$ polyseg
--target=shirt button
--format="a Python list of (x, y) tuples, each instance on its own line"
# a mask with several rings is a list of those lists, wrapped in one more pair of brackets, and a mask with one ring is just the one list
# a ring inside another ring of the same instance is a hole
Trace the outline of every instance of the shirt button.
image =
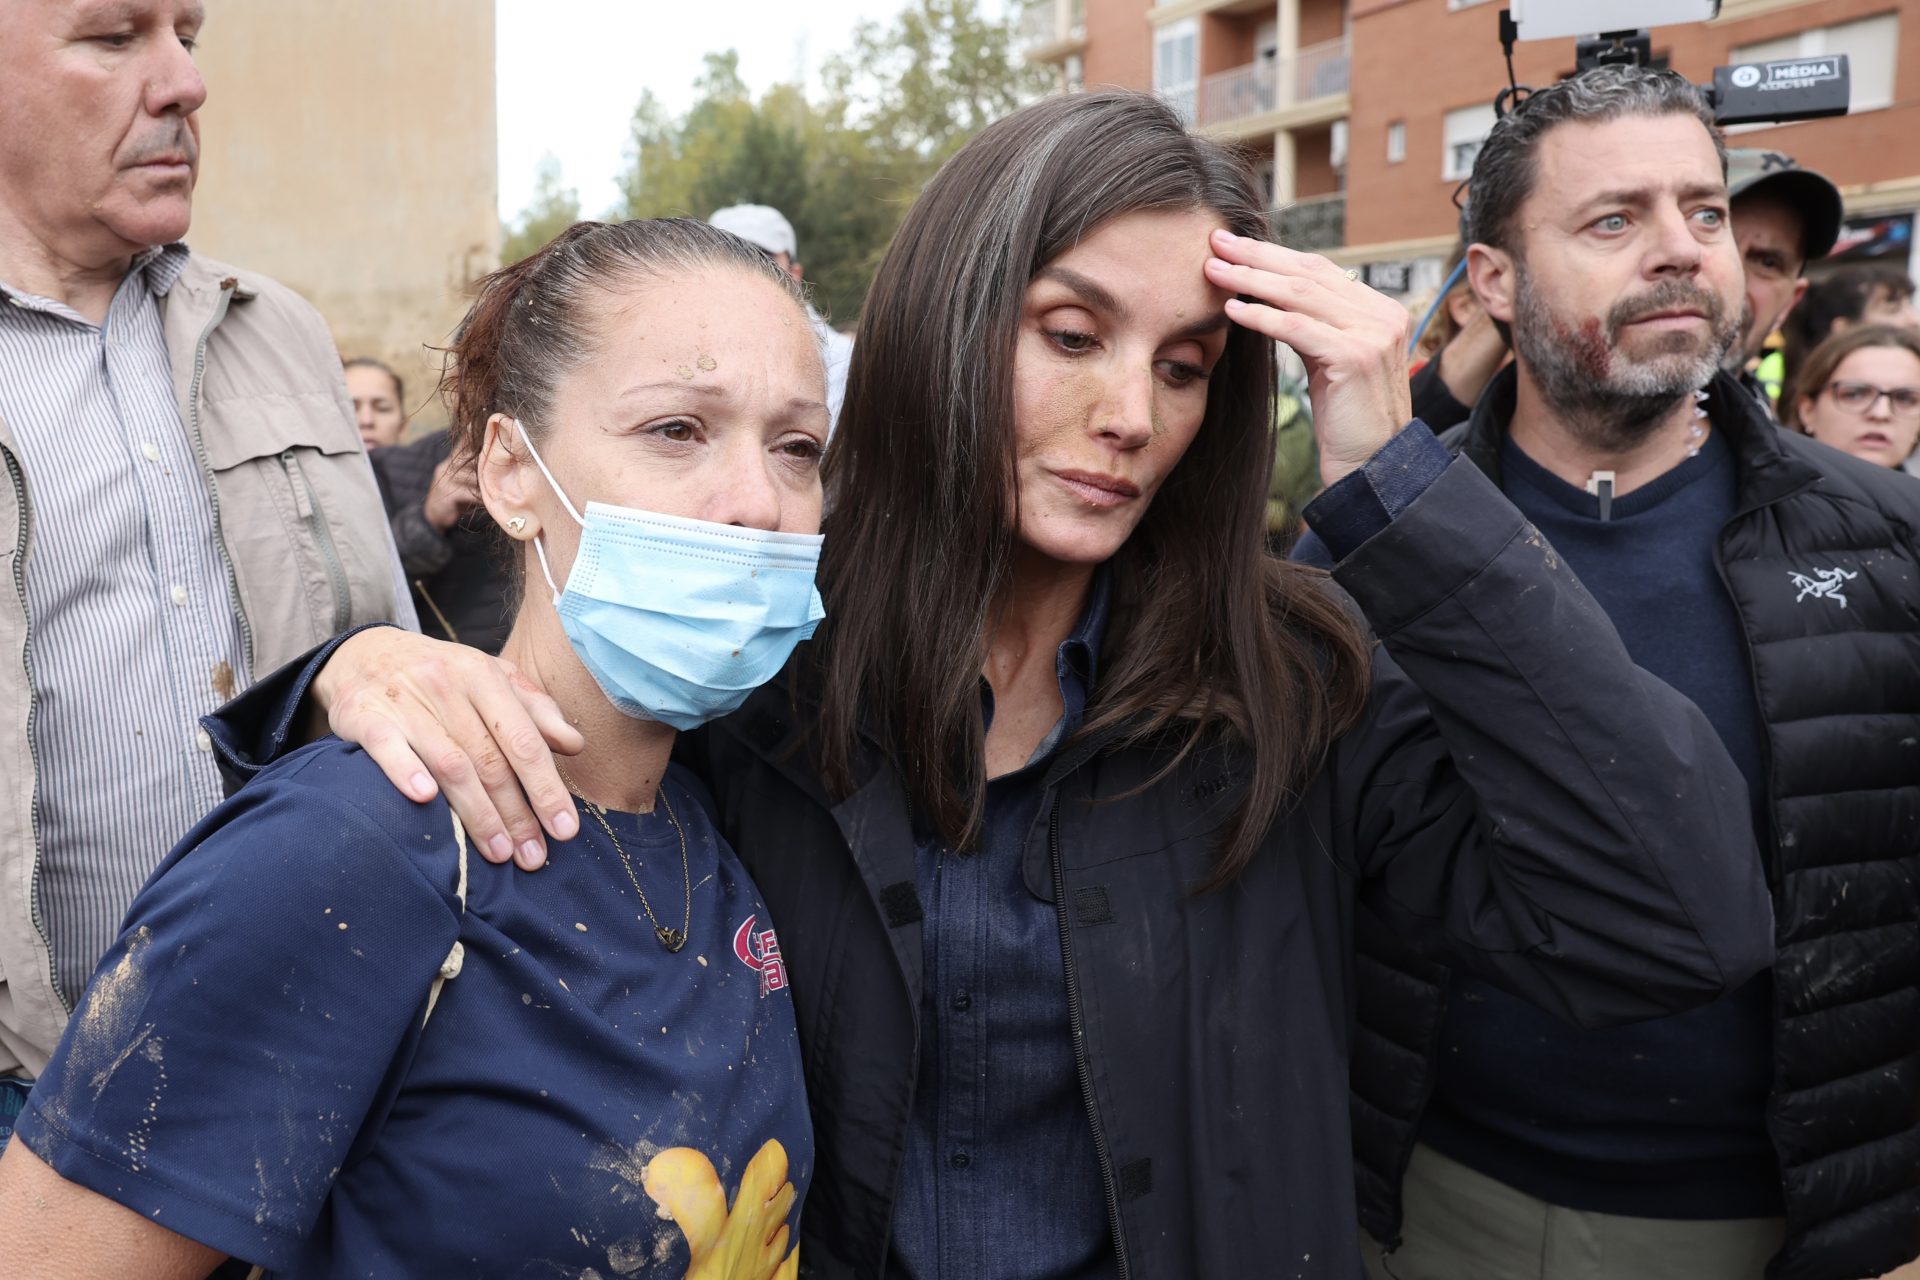
[(963, 990), (955, 994), (951, 1001), (951, 1008), (957, 1012), (967, 1012), (971, 1006), (971, 996)]
[(161, 455), (159, 448), (153, 442), (144, 442), (141, 446), (141, 452), (146, 459), (151, 462), (159, 462)]
[(212, 752), (212, 742), (208, 733), (204, 728), (196, 729), (195, 738), (195, 743), (199, 750), (206, 752)]
[(175, 584), (171, 587), (170, 594), (173, 603), (177, 606), (183, 606), (187, 604), (189, 599), (189, 594), (184, 585)]
[(971, 1161), (970, 1155), (965, 1150), (954, 1152), (950, 1157), (950, 1165), (957, 1170), (964, 1170), (970, 1167)]

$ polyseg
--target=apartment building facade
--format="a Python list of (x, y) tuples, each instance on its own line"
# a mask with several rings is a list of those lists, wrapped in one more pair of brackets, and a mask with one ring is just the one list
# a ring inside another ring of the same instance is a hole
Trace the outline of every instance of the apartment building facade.
[[(1453, 197), (1494, 120), (1493, 100), (1509, 80), (1498, 37), (1499, 0), (1035, 0), (1024, 12), (1027, 57), (1058, 68), (1062, 90), (1114, 84), (1159, 92), (1201, 130), (1245, 147), (1268, 188), (1276, 233), (1286, 242), (1362, 267), (1376, 286), (1401, 295), (1433, 289), (1457, 231)], [(1849, 229), (1841, 253), (1893, 257), (1914, 268), (1915, 214), (1920, 208), (1920, 0), (1723, 0), (1719, 17), (1710, 22), (1653, 29), (1653, 57), (1699, 83), (1720, 64), (1846, 52), (1852, 60), (1852, 110), (1848, 117), (1736, 131), (1732, 144), (1785, 152), (1834, 179), (1848, 199)], [(1520, 84), (1548, 85), (1575, 69), (1573, 39), (1518, 44), (1513, 69)], [(1595, 29), (1604, 26), (1605, 0), (1594, 0)]]

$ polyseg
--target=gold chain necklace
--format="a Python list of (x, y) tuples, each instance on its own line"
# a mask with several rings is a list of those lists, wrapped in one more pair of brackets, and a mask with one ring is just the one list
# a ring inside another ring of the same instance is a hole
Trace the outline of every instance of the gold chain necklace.
[(666, 927), (659, 922), (638, 879), (631, 861), (606, 817), (604, 808), (585, 797), (567, 773), (555, 763), (562, 779), (587, 812), (591, 814), (610, 838), (628, 878), (638, 894), (646, 919), (667, 951), (677, 954), (687, 942), (690, 928), (691, 897), (690, 872), (685, 832), (674, 813), (663, 786), (659, 793), (660, 802), (665, 806), (667, 817), (679, 840), (680, 859), (682, 864), (684, 901), (682, 926), (677, 930)]

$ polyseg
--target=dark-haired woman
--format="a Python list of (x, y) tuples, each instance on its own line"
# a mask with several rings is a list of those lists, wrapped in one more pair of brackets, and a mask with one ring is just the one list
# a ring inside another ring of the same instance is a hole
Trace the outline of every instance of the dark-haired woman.
[(468, 875), (465, 835), (444, 801), (410, 802), (360, 749), (331, 738), (281, 759), (190, 833), (135, 900), (0, 1161), (0, 1272), (11, 1278), (200, 1277), (229, 1257), (276, 1275), (406, 1277), (688, 1276), (698, 1280), (792, 1280), (800, 1209), (814, 1161), (792, 1008), (774, 927), (751, 880), (713, 824), (699, 784), (667, 761), (676, 734), (730, 708), (780, 666), (821, 615), (813, 578), (821, 500), (818, 465), (828, 428), (823, 367), (800, 295), (761, 253), (703, 222), (578, 224), (542, 252), (486, 280), (452, 353), (458, 461), (476, 469), (482, 502), (520, 550), (530, 581), (504, 653), (577, 731), (566, 834), (541, 876)]
[[(789, 674), (684, 744), (779, 921), (801, 1025), (819, 1156), (803, 1238), (809, 1272), (835, 1277), (1358, 1277), (1346, 1076), (1353, 993), (1352, 909), (1361, 896), (1422, 942), (1545, 1007), (1586, 1024), (1653, 1015), (1712, 998), (1770, 959), (1769, 918), (1738, 774), (1697, 709), (1631, 665), (1604, 616), (1502, 496), (1407, 419), (1406, 313), (1326, 262), (1268, 245), (1262, 205), (1238, 162), (1144, 95), (1090, 94), (1051, 99), (989, 127), (947, 164), (905, 219), (869, 295), (833, 454), (822, 575), (830, 619)], [(412, 689), (487, 681), (483, 662), (383, 630), (355, 638), (324, 677), (335, 725), (384, 749), (396, 778), (422, 768), (406, 737), (444, 766), (463, 737), (487, 764), (442, 772), (489, 831), (525, 821), (509, 758), (549, 813), (542, 753), (438, 728)], [(1334, 580), (1267, 555), (1262, 526), (1276, 338), (1307, 361), (1327, 490), (1308, 517), (1344, 558)], [(1352, 612), (1357, 603), (1385, 644), (1373, 651)]]

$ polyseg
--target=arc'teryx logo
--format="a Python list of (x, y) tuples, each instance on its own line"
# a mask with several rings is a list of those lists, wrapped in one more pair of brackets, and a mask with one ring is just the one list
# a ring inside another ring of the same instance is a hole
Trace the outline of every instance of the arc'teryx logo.
[(1837, 568), (1813, 570), (1811, 576), (1797, 572), (1790, 572), (1790, 578), (1794, 586), (1800, 590), (1794, 603), (1802, 602), (1809, 596), (1831, 600), (1846, 609), (1848, 602), (1843, 590), (1845, 583), (1859, 576), (1858, 571), (1848, 571)]
[(761, 995), (788, 987), (787, 977), (774, 929), (755, 932), (756, 915), (747, 918), (736, 932), (733, 942), (734, 953), (745, 964), (759, 973)]

